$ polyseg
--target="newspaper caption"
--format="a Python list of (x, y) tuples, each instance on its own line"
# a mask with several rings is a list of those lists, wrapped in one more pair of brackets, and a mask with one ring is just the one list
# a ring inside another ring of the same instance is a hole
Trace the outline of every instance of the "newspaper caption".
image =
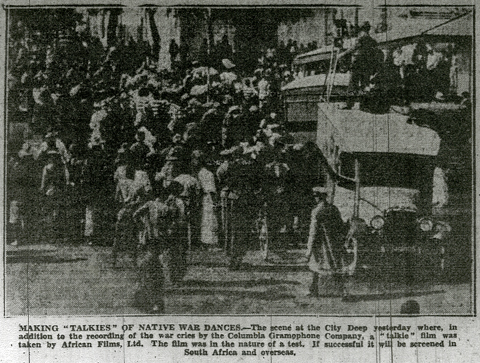
[(398, 324), (386, 325), (320, 324), (308, 324), (268, 325), (254, 324), (245, 325), (237, 324), (178, 324), (148, 323), (142, 324), (37, 325), (19, 325), (18, 349), (44, 349), (113, 348), (138, 349), (148, 347), (152, 349), (168, 348), (181, 350), (185, 356), (199, 355), (224, 356), (239, 355), (246, 356), (295, 355), (300, 349), (363, 348), (443, 348), (456, 347), (459, 338), (456, 325), (451, 324), (433, 325), (410, 325)]

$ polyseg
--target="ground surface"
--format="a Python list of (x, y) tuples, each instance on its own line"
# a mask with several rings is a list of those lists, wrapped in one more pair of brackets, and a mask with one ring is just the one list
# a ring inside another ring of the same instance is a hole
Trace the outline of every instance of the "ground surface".
[[(269, 262), (263, 261), (258, 250), (249, 252), (240, 271), (230, 271), (227, 266), (227, 260), (222, 250), (209, 251), (197, 251), (189, 257), (190, 264), (183, 285), (177, 288), (167, 287), (165, 295), (165, 314), (315, 314), (328, 315), (332, 314), (377, 315), (399, 314), (401, 304), (410, 299), (414, 299), (419, 302), (422, 314), (466, 315), (472, 312), (472, 299), (471, 284), (466, 280), (461, 281), (419, 283), (407, 286), (401, 277), (395, 281), (358, 279), (349, 284), (350, 293), (356, 298), (354, 302), (343, 302), (340, 297), (322, 297), (318, 299), (306, 296), (311, 279), (302, 250), (279, 251), (272, 254)], [(143, 314), (142, 310), (135, 306), (135, 292), (137, 288), (137, 275), (131, 258), (127, 255), (122, 257), (117, 268), (112, 267), (111, 248), (63, 243), (58, 245), (7, 246), (6, 285), (6, 315), (104, 315)]]

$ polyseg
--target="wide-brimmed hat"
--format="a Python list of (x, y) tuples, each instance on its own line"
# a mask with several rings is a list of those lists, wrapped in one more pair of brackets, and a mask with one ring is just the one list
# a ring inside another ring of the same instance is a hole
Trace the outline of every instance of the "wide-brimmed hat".
[(229, 149), (224, 150), (220, 152), (220, 155), (225, 156), (237, 157), (243, 154), (243, 148), (239, 146), (234, 146)]
[(254, 75), (259, 75), (260, 75), (260, 77), (263, 72), (263, 68), (257, 68), (256, 70), (255, 68)]
[(226, 69), (230, 69), (235, 67), (235, 64), (228, 59), (226, 58), (221, 60), (223, 65)]
[(191, 98), (188, 102), (188, 106), (193, 107), (198, 107), (202, 106), (202, 104), (198, 99), (194, 97), (195, 98)]
[(361, 25), (360, 30), (363, 31), (369, 32), (371, 28), (370, 22), (366, 21)]
[(29, 146), (27, 150), (21, 149), (18, 153), (18, 157), (20, 157), (20, 158), (33, 155), (33, 153), (30, 146)]
[(229, 95), (225, 95), (222, 100), (222, 102), (224, 105), (228, 105), (233, 103), (233, 97)]
[(194, 150), (191, 155), (192, 162), (194, 160), (195, 160), (202, 164), (205, 162), (206, 157), (205, 153), (201, 150)]
[(166, 192), (170, 195), (178, 196), (183, 192), (184, 188), (180, 182), (173, 180), (168, 186), (166, 190)]
[(238, 105), (233, 105), (235, 106), (231, 106), (228, 111), (228, 114), (230, 114), (236, 111), (239, 111), (240, 113), (241, 109)]
[(297, 143), (295, 144), (294, 144), (292, 148), (294, 149), (292, 150), (298, 151), (302, 150), (304, 145), (301, 143)]
[(180, 160), (184, 155), (184, 151), (183, 147), (179, 146), (175, 146), (169, 151), (166, 157), (166, 161), (171, 161)]
[(312, 191), (314, 195), (328, 194), (328, 190), (326, 187), (318, 186), (317, 186), (312, 188)]

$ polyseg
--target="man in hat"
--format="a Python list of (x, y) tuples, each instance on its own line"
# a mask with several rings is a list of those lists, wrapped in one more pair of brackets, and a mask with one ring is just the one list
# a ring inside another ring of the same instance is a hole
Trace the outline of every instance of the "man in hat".
[(230, 58), (233, 54), (232, 46), (231, 46), (229, 42), (228, 35), (224, 34), (220, 43), (217, 44), (217, 51), (221, 59), (228, 58)]
[(267, 163), (264, 168), (264, 182), (262, 186), (266, 197), (268, 224), (272, 245), (276, 247), (285, 247), (285, 234), (280, 232), (284, 227), (289, 229), (289, 217), (290, 211), (288, 198), (292, 187), (291, 180), (291, 173), (290, 168), (286, 162), (286, 154), (282, 151), (283, 145), (280, 143), (276, 143), (272, 151), (273, 160)]
[(235, 105), (230, 107), (223, 121), (222, 129), (221, 134), (222, 148), (229, 148), (233, 146), (236, 142), (240, 141), (236, 134), (239, 130), (238, 126), (242, 112), (242, 106)]
[(143, 188), (147, 192), (152, 190), (151, 183), (147, 171), (148, 170), (147, 163), (147, 156), (150, 152), (150, 147), (145, 143), (146, 136), (145, 131), (138, 130), (136, 134), (136, 138), (137, 142), (132, 145), (129, 150), (129, 158), (130, 166), (135, 170), (134, 177), (134, 183), (135, 189)]
[(138, 130), (135, 136), (136, 142), (131, 145), (130, 150), (130, 157), (132, 161), (132, 166), (137, 170), (145, 170), (146, 158), (150, 151), (150, 149), (146, 143), (146, 135), (144, 131)]
[(45, 164), (42, 171), (41, 184), (40, 188), (42, 195), (41, 201), (42, 205), (42, 210), (44, 214), (43, 237), (54, 239), (63, 237), (64, 228), (64, 224), (62, 220), (64, 209), (62, 208), (65, 203), (65, 195), (68, 178), (68, 172), (66, 166), (62, 161), (58, 153), (47, 153)]
[(177, 56), (179, 53), (179, 47), (175, 40), (176, 39), (171, 39), (169, 47), (170, 60), (172, 69), (176, 64), (177, 60)]
[(132, 219), (144, 223), (146, 235), (144, 248), (145, 253), (139, 264), (140, 289), (139, 293), (144, 295), (142, 300), (144, 305), (148, 304), (146, 307), (149, 313), (156, 314), (160, 314), (164, 312), (164, 303), (163, 299), (164, 287), (164, 283), (163, 268), (160, 260), (160, 256), (169, 245), (170, 239), (169, 233), (170, 222), (173, 216), (172, 211), (164, 200), (164, 196), (158, 188), (155, 193), (155, 199), (148, 201), (139, 208), (133, 214)]
[(182, 186), (182, 190), (179, 195), (185, 205), (188, 227), (190, 231), (190, 246), (200, 246), (199, 237), (199, 200), (201, 187), (197, 179), (191, 175), (189, 168), (189, 156), (184, 148), (178, 146), (173, 148), (166, 158), (166, 163), (160, 172), (155, 175), (155, 180), (160, 183), (164, 188), (168, 188), (172, 182), (178, 183)]
[(252, 231), (258, 212), (260, 205), (259, 190), (260, 192), (260, 181), (258, 177), (261, 173), (258, 163), (248, 153), (244, 153), (240, 149), (233, 151), (232, 160), (224, 174), (225, 183), (229, 191), (228, 195), (230, 228), (229, 229), (230, 241), (229, 250), (231, 258), (230, 263), (230, 269), (235, 270), (240, 269), (243, 258), (247, 251), (251, 248), (254, 241), (254, 235)]
[(224, 71), (220, 74), (220, 78), (221, 82), (229, 86), (231, 86), (237, 79), (237, 75), (234, 73), (233, 69), (235, 68), (235, 64), (228, 59), (226, 59), (226, 58), (222, 60), (222, 63)]
[(270, 89), (271, 83), (270, 85), (271, 70), (269, 67), (266, 71), (261, 73), (261, 78), (259, 79), (257, 87), (258, 87), (258, 91), (259, 103), (261, 109), (265, 107), (264, 106), (267, 102), (270, 96)]
[[(317, 204), (313, 210), (311, 215), (311, 219), (306, 256), (309, 260), (309, 267), (313, 274), (313, 278), (309, 296), (315, 297), (319, 297), (319, 288), (320, 276), (322, 276), (322, 285), (328, 286), (329, 284), (333, 285), (335, 290), (332, 294), (337, 294), (341, 288), (343, 294), (344, 285), (342, 269), (343, 239), (345, 235), (345, 226), (337, 207), (327, 201), (327, 189), (324, 187), (314, 187), (313, 192)], [(327, 296), (333, 292), (326, 291)]]
[(189, 240), (190, 247), (197, 247), (201, 246), (200, 239), (200, 206), (201, 186), (197, 178), (192, 175), (189, 166), (185, 161), (184, 163), (175, 161), (173, 175), (175, 176), (174, 181), (179, 183), (183, 186), (183, 190), (179, 196), (184, 202), (186, 210), (187, 222), (190, 233)]
[(220, 238), (224, 241), (225, 248), (227, 248), (231, 239), (231, 204), (229, 199), (230, 191), (229, 185), (227, 177), (232, 164), (237, 158), (241, 157), (243, 152), (241, 146), (235, 146), (231, 148), (221, 151), (219, 156), (223, 158), (223, 161), (216, 171), (216, 178), (218, 181), (218, 188), (220, 191), (221, 213), (221, 226), (222, 224), (221, 232), (222, 234)]
[(176, 176), (176, 170), (178, 170), (178, 164), (185, 164), (185, 155), (186, 153), (184, 147), (179, 144), (174, 145), (168, 149), (163, 150), (165, 157), (165, 163), (161, 170), (155, 174), (155, 181), (161, 184), (163, 188), (167, 188)]
[(36, 223), (38, 215), (38, 195), (39, 169), (33, 155), (31, 146), (26, 141), (16, 157), (9, 159), (7, 172), (8, 202), (10, 206), (8, 220), (8, 226), (7, 233), (8, 241), (15, 245), (24, 242), (29, 242), (27, 238), (31, 240), (36, 232)]
[(172, 181), (166, 191), (167, 198), (165, 202), (169, 208), (171, 216), (168, 233), (169, 237), (169, 242), (166, 250), (163, 254), (162, 259), (167, 270), (168, 278), (173, 285), (179, 285), (183, 279), (187, 271), (188, 228), (187, 212), (183, 197), (180, 195), (184, 192), (184, 188), (178, 181)]
[(354, 96), (365, 89), (365, 87), (369, 86), (371, 77), (379, 70), (380, 66), (383, 62), (383, 53), (378, 48), (377, 42), (369, 35), (369, 32), (371, 27), (369, 22), (366, 22), (360, 27), (357, 41), (355, 46), (340, 55), (342, 57), (348, 54), (352, 54), (352, 60), (350, 68), (351, 74), (350, 82), (348, 88), (350, 95), (347, 102), (347, 108), (349, 109), (353, 107), (354, 103)]
[(223, 120), (223, 114), (219, 111), (220, 103), (212, 103), (210, 104), (206, 104), (204, 105), (207, 111), (203, 114), (199, 124), (199, 133), (202, 145), (206, 145), (207, 143), (220, 144), (221, 142), (221, 131)]

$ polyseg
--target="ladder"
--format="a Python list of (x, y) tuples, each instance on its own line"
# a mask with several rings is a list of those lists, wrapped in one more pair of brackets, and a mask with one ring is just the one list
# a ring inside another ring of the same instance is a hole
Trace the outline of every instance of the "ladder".
[(337, 65), (338, 63), (338, 50), (334, 47), (336, 46), (332, 45), (332, 50), (330, 59), (329, 70), (325, 78), (324, 91), (324, 98), (326, 102), (329, 102), (333, 88), (335, 79)]

